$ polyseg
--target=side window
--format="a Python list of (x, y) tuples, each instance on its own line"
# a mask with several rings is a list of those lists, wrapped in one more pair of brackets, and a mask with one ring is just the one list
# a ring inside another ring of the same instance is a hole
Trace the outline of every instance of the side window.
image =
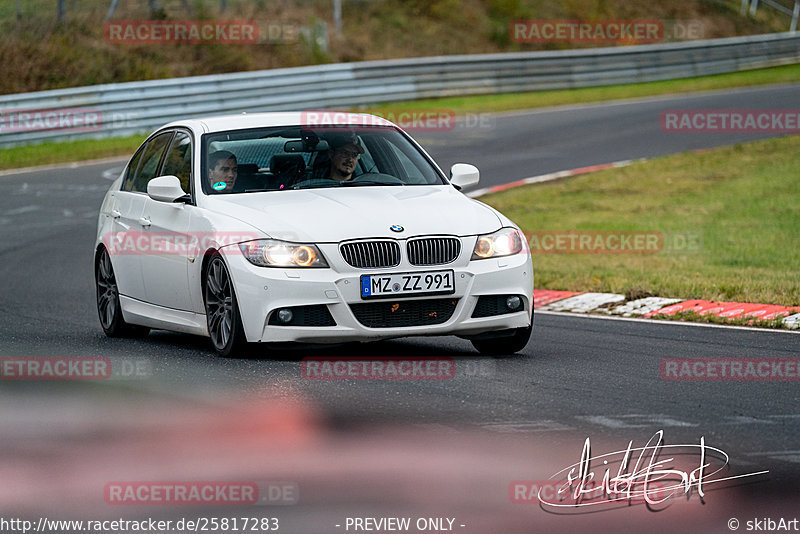
[(165, 159), (162, 175), (173, 175), (179, 178), (183, 191), (189, 193), (190, 191), (190, 184), (192, 161), (191, 138), (186, 132), (178, 132), (173, 140)]
[(146, 193), (147, 187), (147, 183), (156, 176), (162, 156), (167, 146), (173, 135), (173, 132), (167, 132), (152, 138), (143, 152), (139, 166), (133, 178), (132, 191), (142, 192)]
[(130, 161), (126, 173), (126, 175), (123, 181), (121, 189), (123, 191), (133, 191), (133, 179), (135, 175), (139, 165), (139, 163), (146, 147), (142, 146), (133, 157)]

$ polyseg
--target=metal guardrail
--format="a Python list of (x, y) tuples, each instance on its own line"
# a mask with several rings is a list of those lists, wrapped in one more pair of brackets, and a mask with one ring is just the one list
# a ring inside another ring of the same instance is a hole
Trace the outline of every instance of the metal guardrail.
[[(339, 64), (102, 85), (0, 96), (0, 146), (7, 147), (44, 141), (121, 136), (147, 132), (175, 119), (223, 113), (312, 109), (363, 105), (424, 98), (570, 88), (653, 81), (739, 71), (800, 62), (800, 36), (796, 33), (776, 34), (663, 44), (557, 51), (435, 57)], [(69, 114), (77, 109), (81, 110), (77, 119)]]

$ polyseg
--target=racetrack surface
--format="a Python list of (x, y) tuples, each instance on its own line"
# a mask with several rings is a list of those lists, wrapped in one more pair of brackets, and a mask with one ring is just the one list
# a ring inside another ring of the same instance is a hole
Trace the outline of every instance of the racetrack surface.
[(780, 85), (675, 96), (666, 96), (614, 102), (560, 107), (528, 112), (512, 112), (486, 118), (483, 126), (467, 127), (462, 121), (454, 131), (458, 137), (449, 132), (422, 132), (414, 135), (446, 172), (453, 163), (462, 162), (472, 163), (481, 169), (481, 188), (558, 171), (639, 158), (648, 158), (692, 150), (697, 150), (767, 138), (771, 134), (733, 133), (677, 133), (661, 131), (660, 116), (663, 111), (690, 110), (796, 109), (800, 90), (800, 84)]
[[(451, 338), (417, 338), (368, 344), (267, 353), (255, 348), (248, 359), (226, 360), (215, 357), (204, 338), (158, 331), (138, 340), (105, 339), (96, 316), (92, 270), (92, 247), (99, 204), (110, 182), (124, 163), (102, 163), (0, 176), (0, 275), (5, 284), (0, 303), (0, 356), (102, 356), (118, 363), (145, 362), (143, 376), (86, 383), (0, 381), (0, 481), (0, 515), (53, 513), (65, 517), (224, 515), (228, 507), (119, 507), (103, 502), (103, 486), (113, 480), (289, 480), (300, 485), (298, 505), (259, 508), (257, 513), (281, 517), (284, 532), (345, 532), (334, 525), (348, 515), (456, 516), (461, 532), (530, 532), (541, 529), (614, 528), (621, 532), (726, 532), (728, 519), (796, 514), (800, 469), (800, 416), (796, 381), (668, 382), (659, 375), (664, 358), (798, 358), (800, 337), (787, 333), (537, 314), (532, 340), (519, 356), (479, 358), (467, 341)], [(800, 84), (497, 115), (491, 128), (415, 135), (445, 169), (462, 160), (482, 169), (482, 188), (552, 171), (760, 139), (764, 134), (669, 134), (660, 132), (659, 115), (665, 109), (794, 109)], [(705, 506), (694, 500), (651, 514), (640, 505), (593, 514), (555, 515), (534, 504), (511, 504), (507, 487), (513, 480), (542, 480), (579, 459), (587, 435), (596, 454), (624, 449), (630, 439), (638, 447), (663, 428), (667, 444), (697, 444), (701, 438), (731, 455), (732, 474), (771, 471), (707, 495)], [(302, 379), (302, 357), (453, 357), (457, 374), (452, 380), (314, 381)], [(238, 506), (229, 515), (249, 515)]]

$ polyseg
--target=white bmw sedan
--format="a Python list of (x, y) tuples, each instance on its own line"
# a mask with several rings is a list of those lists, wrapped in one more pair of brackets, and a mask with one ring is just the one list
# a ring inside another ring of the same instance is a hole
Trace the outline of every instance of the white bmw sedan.
[(174, 122), (159, 129), (143, 143), (105, 195), (99, 215), (94, 263), (99, 319), (108, 336), (141, 335), (152, 329), (165, 329), (210, 337), (214, 349), (222, 356), (234, 355), (245, 343), (333, 343), (425, 335), (456, 335), (470, 340), (480, 353), (507, 354), (521, 350), (529, 340), (532, 326), (533, 267), (524, 233), (499, 212), (462, 194), (459, 189), (478, 183), (479, 171), (471, 165), (454, 164), (448, 179), (426, 152), (398, 126), (372, 115), (344, 115), (347, 120), (310, 121), (305, 113), (266, 113), (204, 118)]

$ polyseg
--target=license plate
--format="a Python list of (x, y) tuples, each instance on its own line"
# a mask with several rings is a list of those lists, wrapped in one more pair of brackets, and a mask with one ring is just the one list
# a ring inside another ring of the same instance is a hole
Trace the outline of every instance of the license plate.
[(361, 295), (362, 299), (417, 295), (446, 294), (455, 293), (454, 270), (388, 274), (361, 275)]

